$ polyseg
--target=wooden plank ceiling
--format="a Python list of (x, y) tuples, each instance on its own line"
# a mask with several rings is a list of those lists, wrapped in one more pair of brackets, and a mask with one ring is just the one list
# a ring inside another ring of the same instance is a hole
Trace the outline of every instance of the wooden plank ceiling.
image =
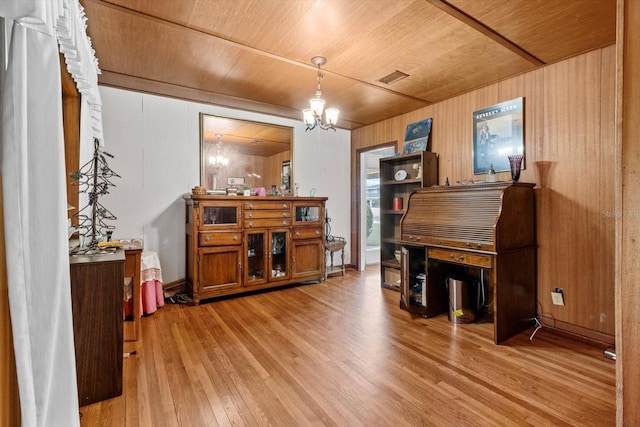
[[(315, 55), (325, 56), (329, 61), (323, 68), (322, 92), (328, 107), (337, 107), (341, 111), (338, 128), (353, 129), (411, 111), (535, 68), (614, 43), (616, 0), (242, 0), (81, 0), (88, 18), (88, 30), (102, 73), (98, 82), (106, 85), (298, 119), (316, 89), (316, 69), (309, 61)], [(397, 70), (410, 76), (391, 85), (377, 80)]]

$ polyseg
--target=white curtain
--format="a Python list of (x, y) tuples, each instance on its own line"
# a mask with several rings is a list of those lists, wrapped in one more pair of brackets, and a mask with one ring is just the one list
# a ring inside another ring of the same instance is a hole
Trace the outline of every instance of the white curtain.
[[(64, 158), (59, 51), (64, 53), (66, 63), (83, 97), (82, 126), (92, 130), (84, 136), (102, 140), (100, 98), (97, 86), (97, 63), (85, 32), (85, 16), (77, 0), (1, 0), (0, 15), (11, 30), (4, 43), (7, 48), (4, 75), (1, 83), (2, 109), (0, 141), (9, 301), (23, 426), (79, 426), (79, 420), (71, 307), (67, 229), (66, 178)], [(93, 142), (81, 140), (81, 146)]]
[(3, 94), (2, 147), (3, 204), (5, 208), (5, 237), (10, 305), (23, 425), (28, 426), (79, 425), (70, 289), (68, 247), (66, 243), (66, 191), (58, 46), (55, 38), (14, 23), (12, 31)]

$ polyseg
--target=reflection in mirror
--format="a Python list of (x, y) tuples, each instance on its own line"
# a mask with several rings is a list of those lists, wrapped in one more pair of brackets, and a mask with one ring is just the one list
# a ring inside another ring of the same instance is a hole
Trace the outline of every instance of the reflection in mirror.
[(289, 127), (209, 115), (200, 113), (200, 185), (210, 193), (225, 194), (228, 187), (237, 188), (240, 195), (244, 189), (266, 188), (269, 195), (274, 187), (279, 193), (292, 194), (293, 172), (292, 157), (293, 129)]

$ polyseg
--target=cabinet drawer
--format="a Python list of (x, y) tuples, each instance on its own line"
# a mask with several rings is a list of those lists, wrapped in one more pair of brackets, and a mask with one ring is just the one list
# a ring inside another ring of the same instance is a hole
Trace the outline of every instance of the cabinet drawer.
[(301, 239), (320, 238), (322, 235), (322, 231), (321, 227), (295, 227), (293, 233), (293, 239)]
[(269, 219), (286, 218), (290, 218), (291, 214), (288, 210), (284, 211), (280, 210), (249, 210), (244, 212), (244, 220), (259, 219)]
[(278, 201), (270, 202), (265, 202), (262, 201), (258, 202), (243, 202), (243, 210), (290, 210), (291, 204), (287, 202), (276, 202)]
[(290, 226), (291, 223), (290, 218), (281, 218), (277, 219), (260, 219), (248, 220), (244, 221), (244, 225), (246, 229), (262, 228), (273, 227), (285, 227)]
[(437, 259), (443, 261), (475, 266), (479, 267), (490, 268), (492, 267), (492, 256), (461, 251), (450, 250), (437, 248), (428, 248), (428, 258)]
[(242, 243), (242, 233), (238, 231), (236, 232), (199, 232), (199, 246), (208, 246), (231, 245), (238, 245)]

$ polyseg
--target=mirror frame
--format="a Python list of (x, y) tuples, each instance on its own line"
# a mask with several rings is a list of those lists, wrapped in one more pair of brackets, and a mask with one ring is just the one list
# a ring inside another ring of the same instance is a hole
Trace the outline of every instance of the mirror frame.
[[(200, 186), (206, 188), (209, 193), (213, 192), (211, 188), (207, 188), (206, 165), (206, 144), (208, 144), (205, 134), (221, 134), (223, 144), (234, 146), (234, 143), (227, 143), (230, 139), (241, 145), (235, 145), (240, 148), (236, 155), (249, 155), (271, 159), (279, 153), (289, 151), (290, 155), (286, 159), (278, 160), (277, 170), (280, 177), (277, 186), (279, 192), (283, 179), (282, 174), (285, 168), (289, 171), (287, 195), (293, 195), (294, 171), (294, 127), (230, 117), (200, 112), (199, 123)], [(274, 140), (264, 138), (284, 132), (288, 133), (288, 150), (277, 149), (278, 144), (283, 144), (284, 138), (279, 137)], [(208, 117), (223, 122), (220, 128), (205, 128), (205, 121)], [(262, 153), (266, 152), (272, 154), (266, 155), (252, 153), (259, 150), (253, 148), (257, 140), (259, 144), (266, 142), (258, 152)], [(267, 194), (271, 194), (272, 183), (262, 185), (266, 188)], [(276, 169), (275, 160), (265, 161), (271, 163), (271, 169)], [(271, 170), (270, 176), (275, 176), (275, 170)], [(261, 177), (262, 181), (270, 178), (266, 176)]]

